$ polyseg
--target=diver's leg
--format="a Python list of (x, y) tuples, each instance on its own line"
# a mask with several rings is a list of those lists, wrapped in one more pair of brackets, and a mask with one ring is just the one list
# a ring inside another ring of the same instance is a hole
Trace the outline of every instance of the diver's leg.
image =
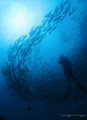
[(78, 81), (76, 77), (72, 74), (71, 73), (71, 77), (76, 81)]
[(69, 86), (63, 98), (63, 100), (66, 100), (70, 92), (71, 87), (70, 78), (67, 76), (66, 76)]
[(87, 93), (87, 91), (81, 84), (73, 74), (72, 75), (71, 77), (77, 82), (77, 84), (82, 92), (85, 93)]
[(70, 77), (66, 76), (69, 86), (70, 89), (71, 87)]

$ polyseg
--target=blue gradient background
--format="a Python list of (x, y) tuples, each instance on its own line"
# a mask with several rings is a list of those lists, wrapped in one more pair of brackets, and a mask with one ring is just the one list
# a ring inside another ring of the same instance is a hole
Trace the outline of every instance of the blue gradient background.
[[(50, 12), (50, 11), (56, 9), (54, 8), (62, 2), (58, 0), (1, 0), (0, 3), (0, 59), (0, 69), (2, 66), (2, 64), (5, 59), (6, 62), (7, 58), (7, 52), (9, 48), (10, 44), (14, 44), (15, 41), (20, 37), (29, 33), (31, 27), (36, 24), (39, 25), (44, 18), (45, 15)], [(83, 114), (87, 115), (87, 104), (86, 99), (80, 100), (60, 102), (56, 105), (52, 104), (48, 105), (44, 104), (44, 102), (38, 101), (32, 101), (28, 102), (15, 97), (10, 95), (9, 90), (8, 92), (6, 88), (5, 90), (6, 85), (6, 81), (2, 73), (0, 71), (0, 116), (1, 116), (6, 120), (53, 120), (68, 119), (67, 117), (63, 118), (61, 118), (61, 115), (66, 114)], [(41, 53), (46, 61), (48, 61), (52, 58), (54, 57), (55, 58), (58, 60), (59, 55), (63, 54), (67, 56), (67, 52), (72, 51), (70, 50), (75, 49), (76, 44), (80, 44), (80, 41), (76, 33), (77, 33), (77, 29), (72, 30), (78, 23), (75, 22), (70, 20), (71, 18), (67, 15), (63, 21), (59, 23), (57, 28), (49, 35), (46, 36), (43, 40), (41, 44), (42, 44)], [(27, 14), (31, 12), (32, 13), (35, 15), (31, 22), (28, 23), (26, 28), (19, 31), (16, 30), (16, 31), (11, 28), (11, 26), (7, 25), (5, 25), (3, 21), (4, 21), (5, 17), (8, 13), (11, 7), (13, 6), (14, 9), (14, 5), (18, 7), (25, 6), (23, 7), (27, 8)], [(81, 0), (79, 4), (77, 4), (77, 1), (79, 0), (73, 0), (72, 2), (72, 6), (76, 6), (77, 7), (77, 11), (73, 14), (73, 16), (76, 15), (80, 17), (80, 13), (82, 13), (83, 12), (85, 7), (87, 7), (87, 0)], [(26, 107), (31, 106), (32, 110), (28, 111)], [(75, 118), (69, 118), (75, 120), (77, 119)], [(63, 68), (59, 67), (61, 71), (61, 69)], [(56, 65), (58, 65), (57, 62)], [(71, 35), (74, 34), (73, 36)]]

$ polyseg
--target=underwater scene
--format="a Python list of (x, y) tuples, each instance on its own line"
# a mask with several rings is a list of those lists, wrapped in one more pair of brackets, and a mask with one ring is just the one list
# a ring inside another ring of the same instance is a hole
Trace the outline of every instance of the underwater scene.
[(70, 120), (87, 120), (87, 0), (1, 0), (0, 3), (0, 120), (61, 120), (61, 119), (65, 120), (69, 119)]

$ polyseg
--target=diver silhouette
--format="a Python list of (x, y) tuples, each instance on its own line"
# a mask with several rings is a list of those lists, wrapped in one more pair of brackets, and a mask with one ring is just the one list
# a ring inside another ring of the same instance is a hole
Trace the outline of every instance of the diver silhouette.
[(70, 91), (71, 87), (70, 77), (74, 79), (82, 92), (85, 94), (87, 93), (87, 91), (81, 84), (73, 74), (72, 65), (72, 64), (66, 56), (65, 58), (62, 54), (59, 58), (58, 64), (61, 64), (64, 70), (64, 73), (68, 82), (69, 86), (69, 87), (65, 94), (64, 99), (64, 100), (67, 99), (68, 95)]

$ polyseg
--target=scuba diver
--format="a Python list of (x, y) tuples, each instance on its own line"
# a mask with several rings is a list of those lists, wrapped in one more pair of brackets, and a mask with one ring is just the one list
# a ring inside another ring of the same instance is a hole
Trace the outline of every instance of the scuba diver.
[(81, 84), (73, 74), (72, 65), (68, 58), (63, 56), (62, 54), (59, 58), (58, 64), (61, 64), (64, 70), (64, 73), (68, 82), (69, 86), (68, 91), (67, 89), (66, 93), (64, 97), (64, 100), (67, 98), (70, 91), (71, 87), (70, 77), (74, 79), (82, 92), (85, 94), (87, 93), (87, 91)]

